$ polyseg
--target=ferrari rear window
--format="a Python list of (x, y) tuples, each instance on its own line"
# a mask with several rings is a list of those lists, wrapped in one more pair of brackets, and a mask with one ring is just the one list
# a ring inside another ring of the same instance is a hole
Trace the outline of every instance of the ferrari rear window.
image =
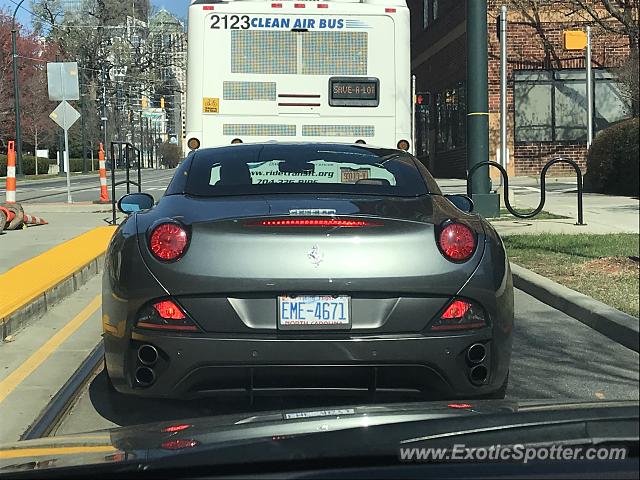
[(346, 145), (281, 145), (242, 145), (197, 151), (193, 157), (186, 184), (186, 194), (198, 196), (217, 196), (286, 193), (331, 193), (372, 194), (402, 196), (419, 196), (429, 193), (426, 183), (412, 156), (401, 151)]

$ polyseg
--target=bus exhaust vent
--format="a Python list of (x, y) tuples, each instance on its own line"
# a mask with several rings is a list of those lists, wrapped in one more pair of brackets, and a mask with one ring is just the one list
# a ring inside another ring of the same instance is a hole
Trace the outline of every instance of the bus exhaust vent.
[(296, 125), (278, 124), (223, 124), (223, 134), (231, 136), (296, 136)]
[(252, 82), (230, 81), (225, 81), (223, 84), (223, 98), (226, 100), (257, 100), (276, 101), (276, 82)]
[(375, 127), (371, 125), (302, 125), (302, 136), (327, 137), (374, 137), (375, 133)]

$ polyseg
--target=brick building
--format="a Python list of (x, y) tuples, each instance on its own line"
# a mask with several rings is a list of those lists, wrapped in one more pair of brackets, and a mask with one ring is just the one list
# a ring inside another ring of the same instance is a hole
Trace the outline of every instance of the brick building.
[[(511, 4), (508, 15), (508, 146), (510, 154), (508, 169), (511, 175), (538, 175), (543, 165), (552, 158), (561, 156), (575, 160), (585, 169), (587, 109), (584, 52), (563, 50), (562, 34), (564, 30), (585, 29), (585, 12), (573, 12), (562, 6), (562, 2), (536, 2), (543, 5), (536, 13), (512, 7), (514, 2), (505, 1), (507, 5)], [(437, 176), (465, 178), (466, 172), (466, 0), (408, 0), (411, 16), (412, 71), (416, 78), (417, 91), (426, 93), (423, 106), (416, 107), (417, 154)], [(594, 78), (594, 132), (630, 116), (630, 105), (621, 93), (614, 71), (628, 59), (630, 49), (628, 36), (608, 32), (593, 23), (592, 30), (592, 63)], [(500, 61), (496, 22), (502, 2), (488, 0), (488, 17), (490, 158), (495, 161), (499, 145), (499, 127)], [(561, 165), (556, 165), (549, 174), (570, 173)]]

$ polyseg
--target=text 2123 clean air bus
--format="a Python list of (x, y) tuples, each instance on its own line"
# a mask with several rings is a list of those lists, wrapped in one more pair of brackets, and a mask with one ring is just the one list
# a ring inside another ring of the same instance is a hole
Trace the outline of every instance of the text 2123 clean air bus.
[(347, 0), (295, 1), (194, 0), (189, 9), (187, 88), (187, 145), (192, 150), (241, 142), (290, 141), (365, 143), (383, 147), (412, 149), (409, 11), (404, 0)]

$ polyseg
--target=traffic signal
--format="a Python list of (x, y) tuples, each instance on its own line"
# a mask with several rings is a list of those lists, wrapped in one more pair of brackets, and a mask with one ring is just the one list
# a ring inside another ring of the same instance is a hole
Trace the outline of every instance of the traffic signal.
[(160, 105), (161, 109), (165, 109), (165, 98), (163, 97), (161, 97), (160, 101)]
[(415, 101), (416, 105), (421, 106), (428, 106), (430, 98), (430, 94), (426, 92), (424, 93), (417, 93), (415, 99)]
[(148, 100), (146, 96), (143, 96), (141, 100), (141, 105), (143, 109), (149, 108), (148, 107)]

